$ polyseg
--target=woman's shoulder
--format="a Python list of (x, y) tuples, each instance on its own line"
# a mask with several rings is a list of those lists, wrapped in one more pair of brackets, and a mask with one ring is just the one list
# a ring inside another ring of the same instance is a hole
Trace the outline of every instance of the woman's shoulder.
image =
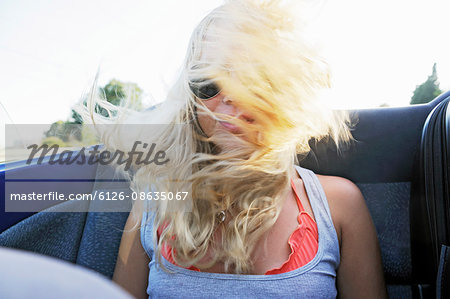
[(341, 243), (342, 230), (348, 226), (352, 219), (363, 211), (367, 209), (363, 195), (355, 183), (343, 177), (322, 175), (317, 175), (317, 176), (326, 196), (330, 210), (334, 226), (335, 226), (340, 245)]

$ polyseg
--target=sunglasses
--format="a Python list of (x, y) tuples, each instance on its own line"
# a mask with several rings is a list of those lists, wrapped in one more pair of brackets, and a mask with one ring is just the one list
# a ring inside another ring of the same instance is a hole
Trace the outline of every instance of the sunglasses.
[(213, 98), (218, 95), (221, 91), (221, 90), (217, 84), (210, 80), (206, 79), (200, 79), (189, 82), (189, 85), (190, 89), (194, 95), (198, 98), (202, 100), (208, 100)]

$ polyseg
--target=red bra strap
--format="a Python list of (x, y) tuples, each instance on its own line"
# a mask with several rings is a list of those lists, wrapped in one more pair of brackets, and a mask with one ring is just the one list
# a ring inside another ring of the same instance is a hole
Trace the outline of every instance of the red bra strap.
[(299, 196), (297, 192), (296, 188), (294, 184), (294, 182), (291, 178), (291, 185), (294, 191), (296, 199), (298, 206), (300, 212), (305, 211), (302, 204)]

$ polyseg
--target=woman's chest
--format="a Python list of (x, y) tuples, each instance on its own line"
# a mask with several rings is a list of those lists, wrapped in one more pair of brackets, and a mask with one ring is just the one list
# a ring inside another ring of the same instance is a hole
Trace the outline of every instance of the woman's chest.
[[(299, 228), (299, 216), (300, 210), (294, 193), (290, 192), (286, 197), (279, 215), (273, 226), (261, 236), (255, 245), (250, 257), (253, 270), (251, 274), (257, 274), (262, 275), (271, 270), (281, 267), (289, 258), (292, 252), (289, 240)], [(219, 273), (225, 273), (224, 262), (217, 261), (211, 268), (201, 270), (204, 272)], [(205, 259), (211, 258), (214, 253), (210, 250)], [(304, 198), (305, 194), (299, 191), (299, 196)], [(214, 240), (221, 240), (220, 236), (215, 236)], [(220, 250), (220, 245), (214, 247)], [(309, 206), (309, 202), (305, 203)]]

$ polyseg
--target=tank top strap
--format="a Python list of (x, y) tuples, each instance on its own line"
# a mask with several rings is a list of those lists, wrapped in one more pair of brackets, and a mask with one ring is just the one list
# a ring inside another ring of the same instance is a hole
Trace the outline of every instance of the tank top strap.
[(333, 225), (328, 203), (325, 193), (321, 184), (316, 174), (312, 171), (308, 169), (295, 165), (295, 167), (301, 178), (304, 184), (308, 197), (316, 219), (319, 217), (323, 220), (324, 224), (328, 227), (332, 227)]
[(300, 176), (303, 181), (311, 207), (315, 217), (319, 233), (319, 242), (324, 242), (326, 245), (326, 255), (339, 264), (340, 260), (339, 242), (332, 218), (327, 199), (323, 188), (316, 174), (311, 170), (294, 165)]
[(305, 211), (301, 202), (300, 197), (301, 196), (299, 196), (294, 183), (292, 179), (291, 181), (291, 186), (294, 192), (296, 200), (299, 210), (300, 213), (304, 211)]
[[(148, 201), (143, 201), (143, 209), (140, 230), (140, 237), (142, 246), (147, 254), (151, 260), (153, 257), (154, 250), (153, 241), (153, 232), (154, 214), (150, 209)], [(152, 184), (149, 189), (147, 187), (146, 192), (150, 190), (155, 193), (155, 188)]]

